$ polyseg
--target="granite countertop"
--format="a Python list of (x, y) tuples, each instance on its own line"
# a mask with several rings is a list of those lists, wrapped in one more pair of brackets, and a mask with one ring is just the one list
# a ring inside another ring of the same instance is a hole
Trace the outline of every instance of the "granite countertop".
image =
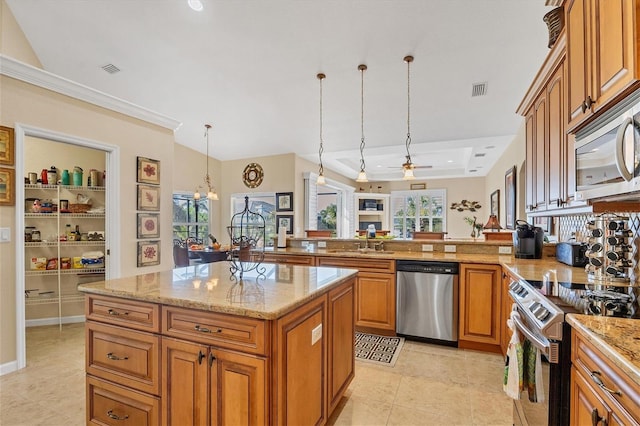
[[(335, 249), (317, 249), (309, 250), (302, 248), (289, 248), (274, 249), (268, 253), (287, 255), (335, 256), (357, 258), (374, 258), (400, 260), (422, 260), (445, 261), (487, 264), (498, 264), (506, 268), (515, 275), (523, 279), (540, 281), (545, 273), (550, 270), (556, 270), (559, 282), (586, 284), (594, 282), (589, 278), (583, 267), (573, 267), (559, 262), (553, 257), (538, 259), (519, 259), (511, 255), (467, 253), (421, 252), (412, 251), (363, 252)], [(629, 286), (627, 282), (620, 285)]]
[(259, 277), (256, 271), (245, 272), (241, 283), (230, 274), (228, 261), (197, 265), (135, 276), (79, 285), (77, 290), (88, 293), (119, 297), (136, 300), (264, 319), (276, 319), (355, 276), (358, 270), (353, 269), (324, 267), (309, 267), (263, 263), (264, 271), (264, 278)]
[(614, 364), (627, 374), (636, 385), (640, 386), (640, 335), (639, 328), (640, 322), (636, 319), (568, 314), (567, 319), (568, 323), (587, 340), (595, 346)]

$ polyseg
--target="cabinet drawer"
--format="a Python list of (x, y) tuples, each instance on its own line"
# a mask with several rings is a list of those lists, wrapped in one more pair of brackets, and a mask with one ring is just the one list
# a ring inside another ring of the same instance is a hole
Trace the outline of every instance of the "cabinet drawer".
[(273, 263), (302, 265), (311, 266), (315, 266), (315, 257), (307, 255), (283, 255), (271, 253), (264, 253), (264, 262)]
[[(633, 417), (637, 419), (640, 418), (640, 393), (634, 384), (620, 369), (605, 358), (604, 354), (589, 342), (583, 339), (577, 332), (572, 331), (572, 360), (576, 369), (582, 373), (587, 380), (604, 400), (610, 405), (619, 405)], [(597, 382), (598, 378), (602, 383), (600, 387)], [(612, 390), (613, 392), (606, 391), (603, 387)], [(620, 394), (613, 393), (618, 390)]]
[(223, 348), (235, 349), (244, 352), (266, 355), (267, 330), (264, 320), (255, 319), (223, 314), (168, 306), (163, 306), (163, 312), (162, 331), (164, 335), (217, 346)]
[(160, 421), (160, 402), (159, 398), (141, 393), (88, 376), (87, 381), (87, 424), (136, 426), (151, 425), (158, 425)]
[(85, 313), (87, 319), (113, 324), (144, 331), (155, 332), (159, 332), (160, 328), (160, 324), (159, 305), (130, 300), (90, 294), (86, 296)]
[(123, 385), (156, 395), (160, 395), (160, 339), (158, 335), (129, 330), (114, 326), (88, 321), (86, 325), (86, 365), (87, 373), (96, 376), (116, 382)]
[(386, 273), (395, 273), (395, 260), (385, 259), (352, 258), (336, 257), (325, 257), (319, 256), (317, 259), (317, 266), (326, 266), (358, 269), (360, 271)]

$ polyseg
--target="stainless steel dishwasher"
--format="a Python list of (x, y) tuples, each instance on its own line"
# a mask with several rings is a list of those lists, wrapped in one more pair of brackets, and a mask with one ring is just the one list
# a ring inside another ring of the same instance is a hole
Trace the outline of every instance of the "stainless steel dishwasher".
[(459, 264), (454, 262), (420, 261), (399, 260), (396, 265), (397, 279), (396, 331), (398, 335), (417, 338), (451, 346), (457, 346), (458, 304), (458, 278)]

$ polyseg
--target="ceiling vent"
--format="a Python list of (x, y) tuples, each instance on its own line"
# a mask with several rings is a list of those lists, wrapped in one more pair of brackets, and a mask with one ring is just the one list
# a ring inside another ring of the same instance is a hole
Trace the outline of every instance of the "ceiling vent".
[(487, 154), (483, 153), (477, 153), (473, 156), (476, 157), (483, 157)]
[(475, 97), (482, 96), (486, 95), (488, 83), (487, 82), (483, 82), (481, 83), (474, 83), (472, 86), (472, 97)]
[(120, 69), (114, 65), (112, 64), (108, 64), (101, 67), (103, 70), (111, 74), (114, 74), (120, 71)]

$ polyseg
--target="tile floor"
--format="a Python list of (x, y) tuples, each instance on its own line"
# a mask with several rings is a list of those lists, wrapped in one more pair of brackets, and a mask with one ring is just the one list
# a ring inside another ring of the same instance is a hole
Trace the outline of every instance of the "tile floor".
[[(406, 341), (395, 367), (379, 366), (363, 362), (356, 362), (356, 376), (336, 411), (328, 422), (333, 425), (512, 425), (511, 401), (502, 393), (501, 380), (503, 361), (501, 356)], [(71, 426), (84, 424), (85, 408), (84, 362), (84, 324), (69, 324), (59, 331), (57, 326), (29, 328), (27, 332), (27, 368), (0, 377), (0, 426), (26, 425)]]

